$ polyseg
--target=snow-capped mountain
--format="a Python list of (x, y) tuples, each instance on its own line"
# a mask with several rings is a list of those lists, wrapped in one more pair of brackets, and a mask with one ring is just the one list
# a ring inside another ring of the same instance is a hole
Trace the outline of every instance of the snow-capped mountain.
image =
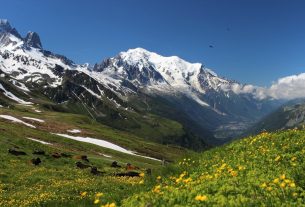
[[(30, 32), (23, 38), (16, 29), (12, 28), (7, 20), (0, 20), (0, 81), (9, 81), (1, 85), (0, 92), (7, 96), (9, 84), (23, 88), (30, 99), (32, 92), (39, 93), (59, 105), (63, 103), (77, 105), (77, 107), (69, 107), (70, 111), (79, 113), (79, 108), (82, 108), (81, 112), (110, 125), (118, 121), (120, 127), (128, 127), (132, 121), (127, 118), (137, 113), (138, 119), (142, 119), (144, 113), (153, 114), (180, 122), (186, 128), (201, 138), (212, 142), (216, 138), (228, 138), (246, 128), (250, 123), (266, 114), (273, 108), (268, 101), (257, 100), (251, 93), (238, 94), (234, 88), (243, 88), (242, 84), (222, 78), (202, 64), (198, 63), (190, 63), (176, 56), (165, 57), (141, 48), (131, 49), (116, 56), (105, 60), (91, 68), (88, 64), (78, 65), (64, 56), (55, 54), (43, 48), (39, 35), (34, 32)], [(127, 124), (121, 125), (122, 120)]]
[(45, 83), (46, 82), (51, 86), (55, 87), (61, 84), (61, 77), (53, 70), (58, 66), (68, 69), (73, 69), (78, 66), (72, 64), (72, 61), (64, 61), (66, 58), (56, 55), (42, 49), (42, 45), (39, 37), (37, 33), (33, 32), (28, 33), (25, 38), (22, 38), (20, 34), (16, 30), (12, 28), (7, 20), (0, 20), (0, 67), (3, 72), (10, 75), (16, 79), (28, 82), (33, 82), (37, 83), (41, 82)]
[[(116, 87), (127, 88), (137, 93), (141, 92), (147, 94), (156, 99), (162, 97), (162, 102), (168, 101), (172, 108), (172, 110), (176, 110), (187, 115), (191, 119), (187, 121), (192, 123), (196, 122), (196, 125), (201, 125), (197, 128), (210, 128), (218, 138), (227, 137), (231, 130), (233, 136), (243, 130), (253, 122), (265, 114), (272, 108), (266, 100), (258, 100), (251, 92), (247, 93), (239, 93), (236, 88), (242, 89), (248, 87), (235, 81), (219, 77), (216, 73), (199, 63), (190, 63), (176, 56), (166, 57), (160, 55), (141, 48), (136, 48), (120, 53), (115, 57), (107, 59), (94, 66), (92, 71), (93, 77), (107, 77), (108, 81), (116, 82)], [(166, 111), (162, 111), (163, 115), (167, 114), (171, 118), (177, 118)], [(199, 129), (197, 132), (202, 133)], [(189, 123), (186, 123), (190, 128)]]
[(102, 76), (110, 78), (115, 81), (119, 81), (123, 83), (129, 82), (129, 86), (134, 89), (145, 88), (147, 92), (171, 94), (176, 93), (181, 93), (196, 101), (198, 103), (203, 106), (210, 106), (207, 102), (200, 97), (212, 91), (229, 94), (227, 89), (231, 87), (232, 84), (237, 84), (242, 88), (241, 84), (218, 77), (216, 73), (209, 69), (204, 67), (201, 63), (190, 63), (176, 56), (166, 57), (160, 55), (153, 52), (150, 52), (142, 48), (137, 48), (133, 49), (129, 49), (128, 51), (119, 53), (116, 57), (107, 59), (100, 63), (94, 66), (93, 71), (99, 73), (94, 76)]
[(206, 68), (200, 63), (190, 63), (176, 56), (165, 57), (141, 48), (134, 49), (130, 49), (126, 52), (122, 52), (116, 57), (105, 60), (100, 64), (96, 64), (93, 70), (101, 73), (116, 79), (126, 79), (132, 82), (137, 87), (152, 87), (158, 90), (170, 89), (165, 86), (171, 86), (170, 91), (174, 88), (177, 90), (186, 92), (195, 91), (203, 93), (211, 89), (215, 90), (219, 90), (222, 84), (227, 84), (230, 82), (219, 77), (211, 70)]

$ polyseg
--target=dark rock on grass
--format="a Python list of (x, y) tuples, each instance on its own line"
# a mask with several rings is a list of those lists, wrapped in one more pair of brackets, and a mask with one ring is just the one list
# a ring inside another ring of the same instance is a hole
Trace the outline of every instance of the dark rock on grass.
[(98, 171), (97, 167), (93, 167), (91, 168), (91, 172), (93, 175), (97, 175), (98, 176), (104, 174), (105, 172)]
[(35, 158), (31, 160), (31, 163), (35, 165), (36, 166), (37, 166), (41, 163), (41, 159), (40, 158), (36, 158), (35, 160)]
[(139, 170), (139, 167), (131, 165), (130, 163), (127, 163), (126, 168), (126, 170)]
[(81, 158), (81, 160), (88, 162), (89, 162), (89, 160), (87, 156), (88, 155), (82, 155)]
[(22, 151), (18, 151), (14, 149), (10, 149), (7, 151), (11, 154), (16, 155), (14, 156), (26, 155), (26, 153)]
[(82, 160), (88, 162), (89, 162), (89, 160), (87, 156), (88, 155), (77, 155), (72, 157), (75, 159), (80, 160)]
[(52, 157), (57, 159), (62, 157), (61, 156), (60, 154), (56, 152), (57, 153), (53, 153), (52, 156)]
[(85, 164), (84, 164), (81, 162), (76, 162), (76, 166), (81, 169), (91, 168), (90, 167), (92, 166)]
[(113, 163), (112, 161), (111, 167), (116, 168), (121, 168), (120, 164), (119, 166), (118, 164), (115, 160)]
[(31, 154), (38, 155), (45, 155), (45, 151), (41, 150), (36, 150)]
[(124, 177), (140, 177), (140, 173), (132, 171), (127, 172), (121, 173), (116, 173), (115, 176)]

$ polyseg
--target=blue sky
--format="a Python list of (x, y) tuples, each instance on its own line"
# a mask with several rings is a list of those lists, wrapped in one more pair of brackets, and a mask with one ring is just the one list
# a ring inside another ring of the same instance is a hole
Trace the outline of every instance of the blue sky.
[[(268, 86), (280, 77), (305, 72), (305, 1), (301, 0), (156, 0), (46, 0), (9, 0), (0, 0), (0, 18), (6, 18), (24, 36), (28, 30), (39, 32), (44, 48), (65, 55), (78, 63), (88, 62), (92, 64), (99, 62), (104, 58), (111, 57), (130, 48), (142, 47), (165, 56), (176, 55), (191, 62), (201, 62), (222, 76), (242, 82), (264, 86)], [(213, 44), (214, 48), (208, 46)]]

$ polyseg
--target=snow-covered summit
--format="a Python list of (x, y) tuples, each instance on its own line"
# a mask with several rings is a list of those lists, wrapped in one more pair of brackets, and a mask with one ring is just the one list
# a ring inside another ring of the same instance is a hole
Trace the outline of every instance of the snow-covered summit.
[(150, 52), (144, 49), (140, 48), (130, 49), (126, 52), (121, 52), (119, 55), (123, 61), (131, 65), (137, 66), (140, 70), (144, 67), (151, 67), (159, 73), (160, 73), (163, 78), (169, 85), (177, 87), (182, 87), (186, 88), (190, 85), (195, 87), (199, 89), (199, 83), (197, 78), (202, 69), (202, 64), (198, 63), (190, 63), (176, 56), (165, 57), (153, 52)]
[(151, 52), (142, 48), (137, 48), (133, 49), (129, 49), (129, 50), (125, 52), (121, 52), (119, 55), (123, 61), (127, 62), (131, 65), (144, 66), (153, 66), (157, 69), (162, 71), (162, 69), (166, 68), (171, 72), (175, 73), (177, 72), (182, 74), (185, 75), (188, 73), (194, 73), (198, 72), (201, 68), (203, 64), (197, 63), (190, 63), (176, 56), (165, 57), (153, 52)]
[(166, 57), (142, 48), (136, 48), (134, 49), (130, 49), (125, 52), (121, 52), (115, 58), (110, 58), (95, 66), (93, 70), (116, 79), (129, 80), (136, 86), (145, 87), (152, 87), (160, 91), (167, 89), (176, 89), (179, 91), (187, 92), (196, 91), (204, 94), (208, 90), (220, 90), (222, 84), (228, 84), (228, 81), (217, 76), (217, 74), (211, 70), (206, 68), (200, 63), (190, 63), (176, 56), (172, 56)]

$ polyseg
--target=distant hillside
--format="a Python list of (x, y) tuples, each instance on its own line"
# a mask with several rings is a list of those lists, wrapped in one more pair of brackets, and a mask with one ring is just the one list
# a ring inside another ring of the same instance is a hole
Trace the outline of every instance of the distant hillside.
[(287, 129), (295, 128), (295, 127), (299, 128), (304, 126), (305, 122), (305, 100), (295, 100), (288, 103), (287, 103), (272, 113), (268, 115), (256, 124), (245, 133), (248, 134), (256, 134), (262, 131), (273, 131)]

